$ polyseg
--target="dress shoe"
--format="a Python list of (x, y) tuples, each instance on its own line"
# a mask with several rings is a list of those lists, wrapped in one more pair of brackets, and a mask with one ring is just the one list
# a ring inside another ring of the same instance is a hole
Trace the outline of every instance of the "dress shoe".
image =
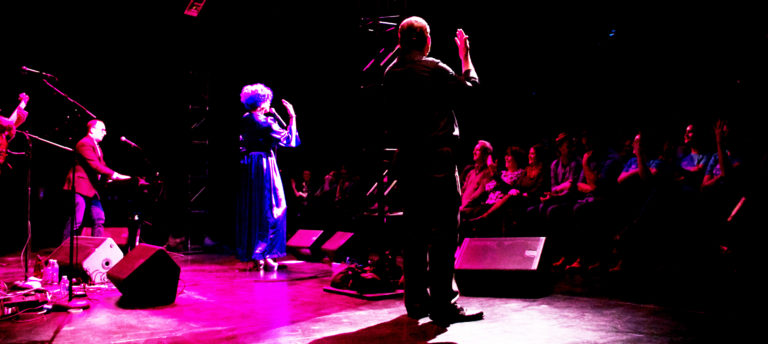
[(266, 261), (266, 264), (270, 270), (277, 271), (279, 266), (278, 262), (270, 258), (268, 258), (264, 261)]
[(431, 312), (429, 316), (434, 323), (438, 325), (447, 326), (454, 323), (475, 321), (482, 320), (485, 314), (481, 311), (475, 311), (469, 312), (462, 307), (456, 304), (452, 304), (444, 310)]

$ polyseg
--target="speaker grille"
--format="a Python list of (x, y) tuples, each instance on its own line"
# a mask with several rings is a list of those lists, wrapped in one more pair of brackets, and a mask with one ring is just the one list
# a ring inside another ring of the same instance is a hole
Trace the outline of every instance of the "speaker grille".
[[(111, 269), (113, 265), (123, 259), (123, 253), (113, 239), (108, 237), (75, 237), (75, 267), (70, 266), (70, 251), (71, 239), (66, 239), (63, 244), (53, 252), (49, 258), (57, 260), (59, 266), (62, 271), (61, 275), (66, 274), (85, 277), (92, 283), (107, 283), (106, 272)], [(74, 271), (70, 270), (74, 267)]]
[(466, 238), (457, 252), (457, 257), (455, 267), (458, 270), (536, 270), (539, 264), (540, 259), (545, 240), (545, 237), (510, 237), (508, 238)]

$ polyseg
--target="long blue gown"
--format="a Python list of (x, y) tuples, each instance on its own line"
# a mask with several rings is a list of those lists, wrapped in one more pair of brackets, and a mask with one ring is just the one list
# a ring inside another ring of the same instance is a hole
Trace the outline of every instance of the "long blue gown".
[(240, 135), (241, 150), (240, 171), (240, 186), (237, 193), (236, 252), (237, 258), (242, 261), (261, 260), (267, 258), (277, 259), (286, 255), (286, 200), (282, 182), (275, 156), (275, 151), (278, 146), (287, 147), (297, 147), (300, 143), (295, 123), (286, 129), (282, 128), (273, 117), (261, 117), (248, 112), (241, 118)]

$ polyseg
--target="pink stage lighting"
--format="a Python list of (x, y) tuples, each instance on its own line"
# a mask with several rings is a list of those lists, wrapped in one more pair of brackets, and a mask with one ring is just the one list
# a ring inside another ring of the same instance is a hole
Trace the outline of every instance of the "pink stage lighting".
[(201, 10), (206, 0), (191, 0), (185, 10), (184, 14), (190, 16), (197, 17)]

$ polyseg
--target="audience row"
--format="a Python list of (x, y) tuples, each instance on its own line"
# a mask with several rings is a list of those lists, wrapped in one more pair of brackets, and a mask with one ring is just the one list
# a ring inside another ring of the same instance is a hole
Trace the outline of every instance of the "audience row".
[[(618, 142), (606, 142), (604, 134), (585, 131), (559, 133), (553, 141), (546, 138), (528, 145), (504, 144), (502, 152), (495, 150), (493, 142), (478, 140), (472, 152), (472, 162), (460, 170), (462, 196), (460, 208), (460, 239), (471, 237), (545, 236), (553, 268), (604, 271), (658, 267), (670, 259), (700, 262), (730, 253), (742, 243), (726, 227), (738, 215), (754, 181), (744, 166), (746, 155), (754, 154), (734, 145), (727, 121), (719, 120), (705, 128), (691, 124), (681, 129), (681, 137), (672, 139), (656, 137), (654, 132), (641, 130)], [(353, 223), (357, 217), (380, 212), (397, 213), (399, 200), (395, 181), (377, 177), (370, 181), (343, 168), (326, 174), (321, 183), (315, 184), (310, 169), (304, 170), (301, 177), (291, 179), (294, 220), (298, 225), (340, 226)], [(382, 183), (387, 192), (377, 192), (378, 185)]]

